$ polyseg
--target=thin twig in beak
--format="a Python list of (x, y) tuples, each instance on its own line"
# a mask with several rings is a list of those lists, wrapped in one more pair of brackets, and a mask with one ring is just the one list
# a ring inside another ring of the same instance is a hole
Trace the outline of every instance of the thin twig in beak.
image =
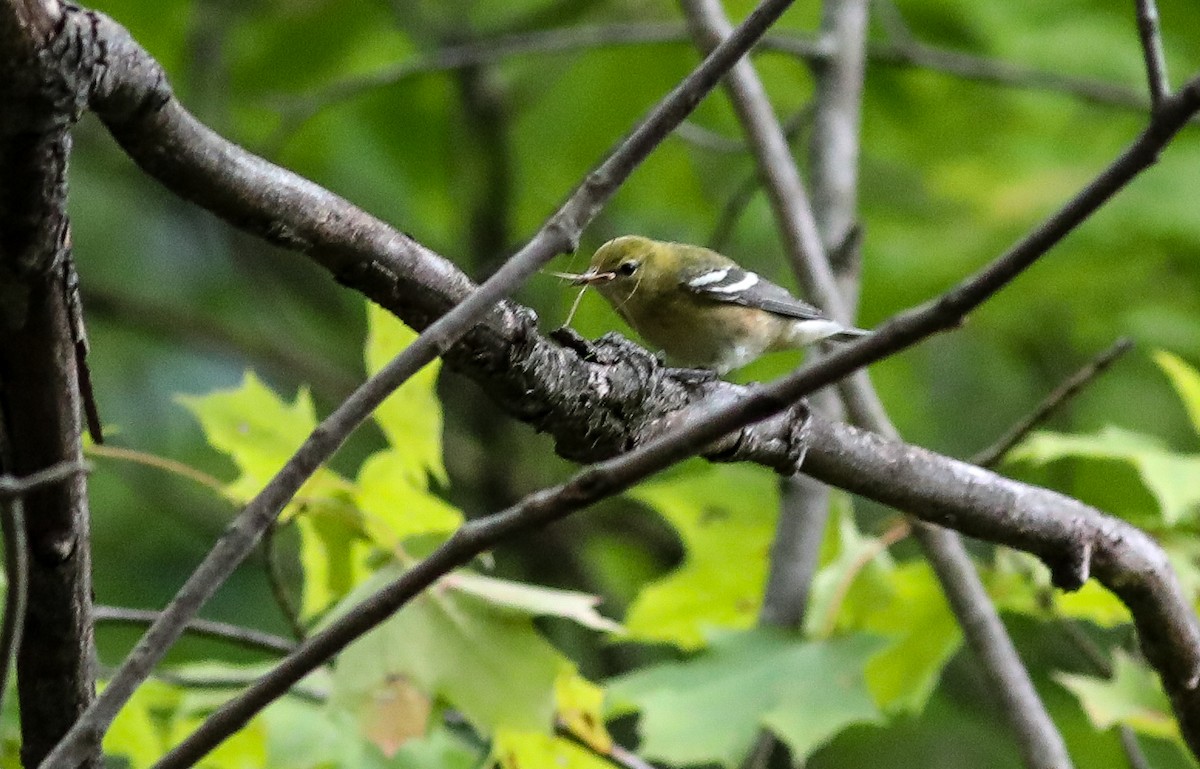
[(584, 273), (568, 273), (549, 271), (545, 271), (546, 274), (568, 280), (573, 285), (579, 285), (588, 286), (596, 283), (609, 281), (616, 277), (615, 273), (611, 272), (597, 272), (593, 270), (589, 270)]

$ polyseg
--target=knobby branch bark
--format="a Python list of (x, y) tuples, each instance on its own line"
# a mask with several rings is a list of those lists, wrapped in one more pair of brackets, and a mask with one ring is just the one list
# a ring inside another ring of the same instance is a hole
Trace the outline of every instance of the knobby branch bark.
[[(951, 327), (1069, 232), (1147, 165), (1200, 105), (1200, 81), (1167, 99), (1148, 130), (1096, 180), (1010, 252), (938, 300), (884, 324), (878, 333), (772, 385), (746, 389), (664, 369), (645, 351), (611, 337), (594, 346), (555, 343), (537, 334), (532, 313), (508, 302), (495, 302), (498, 283), (481, 295), (455, 267), (338, 197), (235, 148), (194, 121), (173, 99), (153, 61), (114, 24), (101, 16), (72, 10), (84, 18), (110, 57), (92, 90), (92, 105), (133, 158), (175, 192), (200, 203), (243, 229), (312, 256), (343, 282), (369, 295), (415, 327), (439, 329), (420, 350), (444, 349), (448, 363), (476, 379), (512, 414), (554, 434), (563, 455), (583, 461), (634, 450), (586, 470), (565, 486), (536, 494), (510, 510), (468, 525), (442, 549), (343, 623), (309, 639), (283, 664), (219, 713), (163, 765), (179, 765), (185, 755), (269, 701), (271, 687), (326, 658), (442, 574), (503, 537), (548, 523), (705, 445), (723, 459), (760, 462), (790, 473), (807, 448), (806, 468), (813, 476), (973, 534), (1033, 552), (1048, 562), (1060, 586), (1076, 586), (1093, 573), (1118, 593), (1132, 609), (1149, 659), (1159, 670), (1191, 745), (1200, 744), (1200, 713), (1196, 691), (1200, 632), (1161, 551), (1145, 534), (1064, 496), (1017, 483), (936, 455), (787, 408), (794, 398), (939, 330)], [(548, 235), (518, 256), (549, 255), (585, 222), (628, 170), (605, 166), (590, 177), (574, 200), (583, 202), (551, 221)], [(456, 305), (451, 322), (469, 325), (469, 312), (490, 308), (459, 342), (434, 320)], [(656, 112), (653, 120), (678, 122), (699, 92), (676, 92), (671, 110)], [(706, 61), (706, 85), (738, 57), (736, 47), (722, 46), (726, 58)], [(653, 137), (635, 131), (626, 160), (650, 151)], [(95, 721), (80, 728), (91, 740), (100, 731)]]
[[(532, 239), (490, 278), (435, 319), (427, 318), (419, 338), (348, 398), (319, 425), (267, 486), (247, 505), (124, 661), (105, 689), (43, 762), (45, 766), (73, 767), (94, 748), (122, 706), (183, 631), (187, 623), (251, 550), (303, 482), (334, 454), (348, 435), (396, 388), (427, 363), (448, 350), (502, 299), (553, 257), (575, 248), (581, 232), (623, 181), (716, 84), (720, 77), (770, 26), (793, 0), (763, 0), (736, 32), (666, 96), (634, 130), (584, 181)], [(416, 244), (327, 192), (232, 145), (196, 121), (173, 97), (160, 66), (119, 25), (101, 14), (69, 8), (62, 27), (79, 39), (79, 48), (102, 53), (103, 62), (86, 92), (90, 104), (125, 150), (148, 171), (184, 197), (199, 202), (249, 230), (297, 250), (320, 253), (312, 239), (332, 223), (357, 247), (374, 246), (376, 255)], [(288, 212), (297, 228), (278, 227), (280, 209), (316, 194), (323, 205)], [(366, 277), (351, 270), (371, 266), (373, 259), (336, 274), (347, 282)], [(337, 261), (355, 253), (328, 253)], [(348, 218), (337, 220), (339, 210)]]
[[(1146, 657), (1159, 673), (1190, 748), (1200, 753), (1200, 628), (1162, 549), (1143, 531), (1066, 496), (994, 475), (989, 471), (878, 435), (826, 420), (789, 404), (861, 367), (955, 325), (1078, 226), (1156, 158), (1160, 149), (1200, 107), (1200, 77), (1166, 102), (1151, 125), (1097, 178), (1010, 250), (938, 298), (893, 318), (867, 337), (770, 384), (743, 388), (709, 380), (696, 385), (704, 396), (691, 406), (659, 416), (649, 439), (624, 454), (592, 465), (564, 484), (534, 493), (502, 512), (466, 523), (453, 537), (400, 578), (372, 595), (342, 618), (313, 636), (245, 692), (228, 702), (157, 764), (158, 769), (175, 769), (192, 765), (307, 673), (392, 614), (437, 579), (507, 538), (554, 522), (704, 448), (731, 460), (772, 457), (771, 466), (792, 473), (803, 458), (806, 473), (823, 481), (913, 513), (925, 521), (1029, 552), (1045, 561), (1057, 586), (1072, 590), (1095, 576), (1130, 608)], [(627, 343), (615, 345), (615, 361), (640, 361), (644, 370), (654, 371), (654, 357)]]
[[(71, 127), (82, 109), (80, 74), (88, 72), (90, 52), (75, 50), (70, 39), (55, 34), (62, 17), (56, 0), (6, 0), (0, 3), (0, 198), (0, 427), (0, 472), (18, 479), (64, 463), (81, 464), (79, 380), (66, 282), (70, 254), (66, 183)], [(86, 708), (94, 697), (89, 533), (84, 474), (72, 473), (58, 482), (32, 490), (9, 512), (9, 526), (19, 523), (12, 513), (23, 512), (27, 600), (17, 660), (23, 763), (35, 766)], [(79, 757), (79, 763), (98, 767), (102, 757), (94, 747)], [(23, 537), (10, 531), (13, 546)]]

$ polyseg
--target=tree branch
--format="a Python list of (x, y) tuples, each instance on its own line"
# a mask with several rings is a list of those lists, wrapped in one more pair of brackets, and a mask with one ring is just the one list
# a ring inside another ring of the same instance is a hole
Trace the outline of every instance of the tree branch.
[[(684, 25), (668, 23), (648, 23), (584, 26), (515, 33), (442, 48), (372, 74), (341, 80), (308, 94), (280, 98), (281, 125), (266, 145), (276, 147), (308, 120), (325, 109), (374, 89), (394, 85), (413, 77), (493, 63), (517, 56), (549, 55), (617, 46), (690, 44), (691, 37)], [(1048, 91), (1067, 95), (1098, 105), (1145, 111), (1151, 103), (1135, 89), (1098, 80), (1039, 70), (1019, 64), (933, 46), (910, 39), (868, 43), (868, 55), (872, 63), (893, 67), (926, 69), (962, 79), (1008, 87)], [(817, 66), (833, 54), (832, 46), (822, 38), (793, 33), (765, 35), (754, 50), (788, 55)]]
[[(689, 112), (788, 6), (792, 0), (763, 0), (738, 31), (685, 78), (584, 181), (532, 239), (490, 278), (430, 323), (408, 348), (350, 396), (319, 425), (267, 486), (246, 506), (126, 659), (106, 688), (43, 763), (47, 766), (73, 767), (95, 745), (120, 708), (183, 630), (185, 624), (247, 555), (281, 509), (308, 477), (338, 449), (345, 438), (398, 386), (470, 330), (494, 305), (559, 253), (574, 250), (581, 231), (626, 178)], [(278, 244), (312, 254), (349, 284), (370, 277), (356, 272), (393, 256), (411, 262), (422, 253), (417, 244), (326, 191), (227, 142), (198, 122), (174, 99), (160, 67), (119, 25), (101, 14), (72, 9), (67, 19), (107, 57), (92, 85), (90, 103), (124, 149), (148, 172), (179, 194)], [(319, 249), (330, 226), (346, 241), (341, 249)], [(322, 201), (316, 208), (306, 205), (314, 195)]]
[[(1117, 595), (1131, 611), (1148, 660), (1158, 671), (1190, 748), (1200, 753), (1200, 628), (1162, 549), (1143, 531), (1066, 496), (998, 476), (977, 467), (786, 407), (799, 397), (831, 383), (853, 370), (911, 345), (930, 334), (951, 327), (1014, 278), (1154, 161), (1160, 149), (1200, 107), (1199, 77), (1168, 99), (1144, 132), (1088, 186), (1002, 256), (933, 301), (894, 317), (867, 337), (770, 384), (742, 388), (714, 380), (700, 384), (704, 399), (689, 408), (659, 417), (648, 440), (624, 454), (592, 465), (565, 483), (534, 493), (502, 512), (468, 522), (424, 560), (307, 641), (249, 689), (220, 708), (155, 766), (162, 769), (190, 766), (299, 679), (385, 619), (435, 581), (505, 539), (550, 524), (602, 498), (618, 493), (650, 474), (701, 450), (734, 461), (772, 457), (771, 466), (789, 473), (803, 457), (807, 475), (906, 511), (929, 523), (953, 527), (972, 536), (1024, 550), (1045, 561), (1057, 586), (1073, 590), (1093, 576)], [(654, 357), (631, 346), (620, 349), (645, 369), (654, 369)]]
[[(91, 57), (74, 47), (75, 37), (60, 32), (61, 11), (56, 0), (0, 0), (0, 191), (0, 420), (5, 430), (0, 442), (0, 473), (18, 477), (63, 463), (80, 463), (80, 379), (67, 287), (71, 256), (66, 182), (70, 145), (69, 129), (80, 113), (80, 70), (86, 71)], [(33, 489), (21, 499), (26, 529), (28, 593), (17, 671), (21, 727), (21, 759), (26, 766), (38, 763), (94, 698), (93, 646), (91, 632), (90, 540), (85, 476), (75, 472), (67, 480)], [(93, 766), (102, 764), (98, 745), (81, 752), (78, 762)]]
[[(1200, 105), (1200, 84), (1192, 83), (1168, 100), (1148, 130), (1101, 176), (1050, 220), (993, 265), (928, 307), (900, 316), (876, 334), (775, 385), (746, 391), (723, 383), (698, 383), (658, 366), (652, 357), (614, 339), (605, 340), (583, 359), (577, 349), (555, 346), (535, 333), (529, 312), (503, 302), (446, 354), (449, 364), (485, 383), (509, 412), (557, 435), (561, 453), (574, 458), (593, 458), (636, 446), (684, 419), (677, 411), (693, 399), (707, 398), (723, 421), (689, 424), (673, 435), (693, 452), (710, 430), (713, 436), (783, 408), (789, 398), (827, 383), (847, 370), (955, 323), (1078, 224), (1146, 166)], [(471, 283), (448, 263), (320, 188), (229, 147), (190, 119), (166, 92), (152, 87), (119, 92), (98, 88), (95, 104), (128, 150), (173, 189), (206, 204), (237, 225), (313, 256), (348, 284), (369, 294), (413, 325), (423, 327), (471, 291)], [(1194, 682), (1196, 633), (1173, 578), (1154, 544), (1134, 529), (1130, 532), (1138, 556), (1108, 557), (1101, 575), (1132, 603), (1155, 664), (1172, 696), (1190, 740), (1197, 725), (1186, 717), (1189, 682)], [(1074, 566), (1054, 570), (1062, 585), (1073, 585), (1088, 574), (1088, 554), (1117, 548), (1113, 541), (1086, 548), (1059, 532), (1059, 506), (1078, 505), (1108, 534), (1125, 526), (1062, 496), (1018, 484), (1020, 504), (1013, 505), (1011, 482), (989, 475), (964, 475), (953, 462), (927, 453), (928, 465), (950, 472), (950, 485), (962, 491), (964, 479), (981, 483), (1006, 496), (1003, 505), (975, 507), (974, 493), (925, 514), (944, 523), (1015, 511), (1015, 516), (977, 527), (997, 535), (1006, 525), (1017, 530), (1006, 535), (1052, 562)], [(717, 445), (727, 459), (757, 461), (791, 471), (799, 454), (802, 419), (774, 418)], [(831, 454), (812, 442), (808, 456), (815, 476), (831, 482), (857, 460), (849, 454)], [(125, 67), (112, 60), (102, 79), (109, 88), (138, 73), (154, 80), (162, 76), (139, 49)], [(450, 541), (455, 549), (409, 574), (437, 578), (436, 569), (466, 555), (479, 536), (468, 529), (466, 550), (461, 536)], [(589, 493), (615, 490), (595, 468), (571, 486), (570, 505), (587, 503)], [(873, 438), (826, 422), (824, 432), (867, 447)], [(895, 486), (899, 478), (859, 465), (854, 469), (859, 487), (884, 477)], [(650, 442), (636, 455), (666, 462), (677, 447), (663, 450), (661, 442)], [(613, 177), (593, 176), (583, 190), (602, 189)], [(310, 640), (300, 652), (321, 655), (320, 641)], [(96, 16), (101, 35), (111, 34), (111, 23)], [(489, 520), (485, 534), (505, 534), (491, 525), (514, 517)], [(884, 502), (900, 503), (885, 487), (877, 492)], [(549, 496), (539, 494), (532, 502), (535, 512)], [(114, 60), (132, 52), (109, 47)], [(532, 527), (550, 518), (542, 518), (516, 522)]]
[[(814, 212), (766, 94), (749, 61), (742, 62), (727, 76), (731, 97), (759, 166), (792, 267), (811, 298), (834, 317), (848, 324), (853, 317), (837, 283), (827, 252), (827, 244), (845, 242), (854, 229), (857, 210), (858, 141), (867, 16), (866, 0), (831, 0), (823, 6), (822, 29), (837, 53), (817, 67), (811, 166), (818, 193)], [(997, 692), (1028, 767), (1070, 767), (1070, 759), (1063, 740), (1046, 711), (960, 539), (951, 532), (919, 524), (913, 530), (937, 576), (967, 640)], [(842, 398), (858, 422), (896, 441), (900, 438), (863, 371), (841, 383)], [(728, 33), (728, 25), (718, 0), (685, 0), (691, 22), (711, 45)]]
[[(274, 655), (287, 654), (296, 649), (296, 644), (285, 638), (251, 628), (211, 620), (193, 619), (186, 624), (185, 632), (201, 637), (233, 643), (242, 646), (267, 652)], [(155, 611), (103, 605), (95, 605), (93, 614), (96, 622), (132, 626), (147, 626), (156, 621), (160, 613)]]
[(989, 446), (973, 456), (972, 462), (983, 467), (991, 467), (1000, 462), (1009, 451), (1060, 408), (1077, 394), (1133, 347), (1132, 339), (1123, 336), (1054, 389), (1025, 417)]
[(1152, 109), (1156, 110), (1161, 106), (1163, 99), (1169, 95), (1170, 89), (1161, 34), (1159, 26), (1159, 16), (1155, 0), (1135, 0), (1138, 29), (1145, 63)]

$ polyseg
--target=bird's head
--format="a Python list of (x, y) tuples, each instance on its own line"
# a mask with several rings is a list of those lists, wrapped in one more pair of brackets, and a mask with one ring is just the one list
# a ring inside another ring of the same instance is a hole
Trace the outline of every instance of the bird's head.
[(663, 275), (668, 278), (677, 272), (674, 262), (679, 258), (669, 244), (634, 235), (617, 237), (602, 245), (595, 253), (586, 272), (573, 277), (572, 282), (577, 285), (593, 286), (615, 305), (622, 305), (637, 292), (653, 293), (658, 289), (657, 282)]

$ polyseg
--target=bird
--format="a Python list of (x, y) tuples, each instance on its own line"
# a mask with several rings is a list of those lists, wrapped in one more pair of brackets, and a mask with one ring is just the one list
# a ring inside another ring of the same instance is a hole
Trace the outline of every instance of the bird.
[(714, 250), (694, 245), (659, 241), (636, 235), (625, 235), (608, 241), (597, 249), (585, 273), (561, 275), (576, 285), (595, 288), (639, 336), (662, 351), (672, 365), (697, 369), (708, 369), (722, 375), (751, 363), (765, 353), (806, 347), (823, 340), (849, 341), (871, 333), (833, 321), (818, 309)]

